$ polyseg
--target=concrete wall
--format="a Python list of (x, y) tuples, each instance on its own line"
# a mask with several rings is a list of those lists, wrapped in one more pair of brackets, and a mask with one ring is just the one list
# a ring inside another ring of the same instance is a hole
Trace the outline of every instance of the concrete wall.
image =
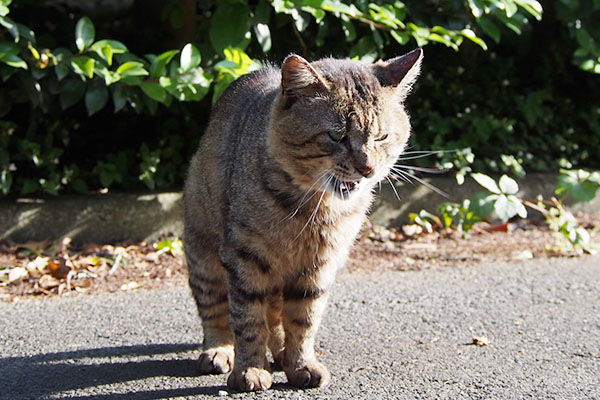
[[(181, 235), (183, 229), (182, 216), (182, 193), (173, 193), (82, 195), (51, 197), (44, 199), (19, 199), (15, 201), (0, 200), (0, 242), (7, 241), (22, 243), (32, 240), (38, 241), (47, 239), (54, 240), (70, 236), (75, 242), (114, 242), (127, 239), (138, 240), (150, 240), (166, 234)], [(443, 197), (419, 183), (395, 185), (400, 199), (399, 201), (388, 183), (383, 183), (370, 216), (372, 222), (390, 227), (399, 225), (408, 221), (408, 213), (422, 209), (434, 211), (441, 202), (448, 201), (459, 202), (484, 189), (471, 180), (459, 187), (453, 178), (430, 178), (427, 182), (448, 193), (448, 198)], [(520, 182), (521, 191), (519, 195), (524, 198), (535, 199), (536, 195), (541, 193), (548, 199), (553, 193), (557, 175), (549, 174), (531, 174)], [(600, 211), (600, 195), (593, 202), (576, 204), (572, 209), (588, 212)]]

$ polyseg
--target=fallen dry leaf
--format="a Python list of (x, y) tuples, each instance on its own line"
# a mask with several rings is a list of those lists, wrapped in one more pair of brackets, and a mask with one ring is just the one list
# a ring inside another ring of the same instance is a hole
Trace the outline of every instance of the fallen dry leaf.
[(422, 234), (424, 229), (420, 226), (415, 224), (410, 224), (412, 225), (403, 225), (402, 228), (403, 233), (407, 236), (410, 237)]
[(61, 279), (66, 277), (71, 269), (65, 264), (65, 259), (52, 259), (48, 261), (48, 269), (51, 275), (56, 278)]
[(533, 259), (534, 257), (532, 251), (528, 249), (526, 249), (526, 250), (514, 252), (511, 255), (511, 259), (516, 260), (522, 260)]
[(0, 282), (2, 282), (0, 285), (4, 286), (21, 280), (28, 277), (28, 272), (25, 268), (21, 267), (14, 267), (0, 270)]
[(47, 269), (49, 258), (47, 257), (38, 256), (32, 261), (27, 264), (27, 270), (31, 271), (34, 270), (39, 271), (37, 272), (43, 273), (47, 272)]
[(140, 286), (141, 285), (134, 281), (132, 281), (121, 285), (120, 289), (123, 291), (127, 291), (134, 290), (140, 287)]
[(60, 281), (52, 275), (46, 274), (39, 279), (39, 286), (44, 289), (48, 290), (59, 286), (60, 285)]
[(485, 336), (477, 336), (473, 335), (472, 338), (472, 344), (475, 345), (480, 346), (482, 347), (487, 346), (490, 344), (489, 339)]
[(40, 249), (45, 249), (51, 244), (51, 240), (44, 240), (42, 241), (29, 241), (25, 243), (16, 245), (17, 250), (18, 249), (23, 249), (31, 251), (42, 250)]

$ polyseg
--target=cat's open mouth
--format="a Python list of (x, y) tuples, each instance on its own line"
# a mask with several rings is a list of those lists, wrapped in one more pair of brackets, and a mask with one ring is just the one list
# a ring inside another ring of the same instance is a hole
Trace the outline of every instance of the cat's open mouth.
[(334, 194), (343, 199), (349, 198), (351, 194), (358, 190), (359, 181), (342, 181), (335, 177), (334, 177), (330, 185), (330, 188), (333, 193)]

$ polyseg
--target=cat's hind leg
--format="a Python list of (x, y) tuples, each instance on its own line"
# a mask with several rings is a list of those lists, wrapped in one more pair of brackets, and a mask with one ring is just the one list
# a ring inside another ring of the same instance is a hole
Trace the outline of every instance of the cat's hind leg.
[(267, 313), (267, 319), (269, 330), (268, 348), (271, 352), (277, 369), (282, 368), (285, 335), (282, 322), (282, 317), (283, 299), (281, 291), (278, 291), (269, 297), (269, 307)]
[(227, 373), (233, 371), (234, 353), (234, 341), (229, 319), (229, 310), (227, 288), (225, 275), (216, 254), (204, 254), (194, 257), (194, 253), (186, 248), (186, 255), (189, 271), (189, 282), (202, 322), (204, 336), (203, 341), (203, 350), (199, 359), (200, 374), (218, 374)]

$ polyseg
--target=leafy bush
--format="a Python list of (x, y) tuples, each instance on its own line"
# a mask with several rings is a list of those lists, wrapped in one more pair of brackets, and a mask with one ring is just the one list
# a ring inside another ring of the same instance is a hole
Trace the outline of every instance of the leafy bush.
[[(597, 76), (570, 68), (573, 62), (584, 70), (597, 72), (597, 29), (586, 16), (595, 14), (600, 7), (589, 2), (544, 2), (551, 19), (542, 19), (542, 6), (535, 0), (360, 1), (351, 3), (329, 0), (220, 1), (156, 0), (113, 2), (114, 7), (92, 7), (92, 3), (43, 0), (0, 0), (0, 192), (5, 196), (42, 192), (56, 194), (65, 190), (87, 191), (100, 188), (161, 189), (181, 186), (189, 158), (206, 123), (210, 107), (229, 84), (239, 76), (261, 66), (260, 59), (280, 60), (292, 50), (312, 59), (331, 54), (369, 61), (401, 53), (416, 46), (427, 46), (427, 60), (418, 95), (409, 100), (415, 129), (413, 146), (423, 149), (471, 148), (486, 169), (500, 169), (511, 156), (513, 167), (551, 168), (563, 157), (578, 165), (597, 163), (600, 146), (600, 108), (588, 106), (600, 103)], [(554, 33), (546, 37), (547, 54), (539, 52), (539, 33), (551, 25)], [(459, 164), (463, 175), (471, 170), (465, 160), (443, 159), (438, 162)], [(537, 69), (533, 77), (528, 68), (533, 59)], [(575, 92), (573, 81), (589, 90)], [(179, 50), (168, 50), (174, 43)]]
[(560, 198), (553, 197), (545, 201), (541, 195), (534, 201), (518, 197), (519, 187), (517, 182), (507, 175), (502, 175), (497, 182), (489, 176), (481, 173), (472, 173), (471, 177), (487, 191), (477, 194), (461, 203), (442, 203), (437, 210), (439, 216), (425, 210), (409, 215), (412, 223), (421, 227), (431, 233), (434, 227), (455, 228), (466, 238), (473, 225), (483, 221), (492, 222), (499, 220), (504, 224), (514, 218), (526, 219), (528, 215), (527, 207), (542, 214), (550, 230), (556, 233), (556, 244), (546, 246), (548, 251), (557, 253), (574, 252), (579, 255), (584, 252), (595, 254), (600, 248), (598, 243), (592, 243), (589, 233), (564, 206), (563, 202), (570, 195), (575, 201), (584, 202), (593, 200), (600, 185), (600, 173), (581, 170), (566, 170), (562, 169), (556, 183), (555, 192)]

